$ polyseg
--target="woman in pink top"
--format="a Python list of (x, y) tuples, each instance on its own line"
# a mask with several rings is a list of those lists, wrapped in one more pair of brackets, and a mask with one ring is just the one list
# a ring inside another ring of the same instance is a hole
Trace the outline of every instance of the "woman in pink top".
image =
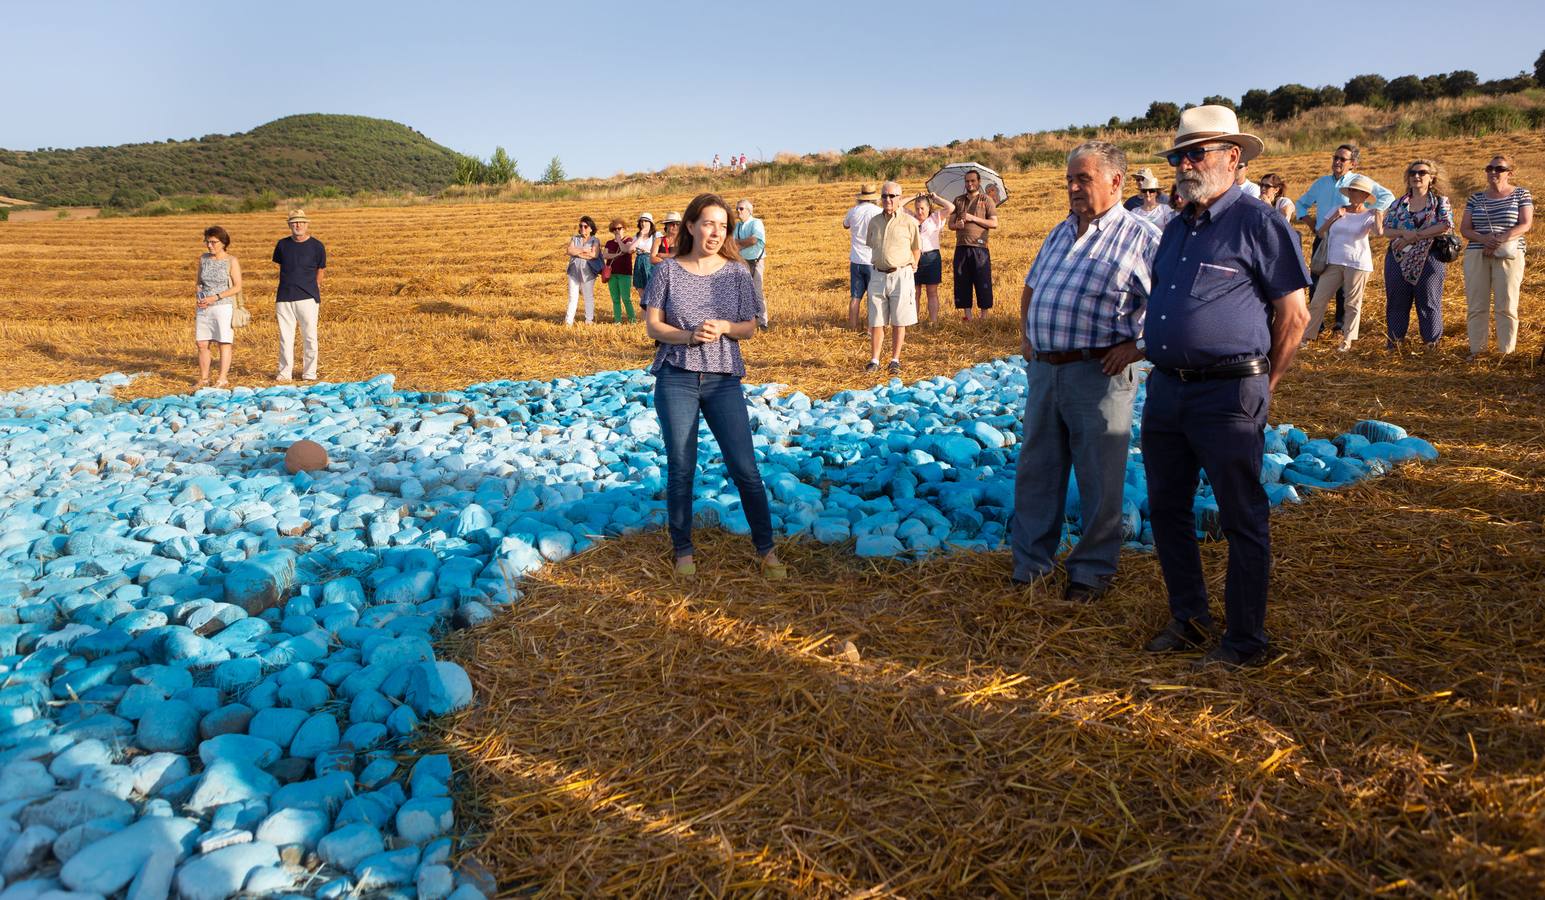
[(922, 253), (914, 277), (915, 285), (925, 288), (927, 298), (928, 318), (930, 326), (937, 324), (939, 307), (939, 287), (942, 282), (942, 259), (940, 249), (940, 236), (946, 220), (944, 211), (950, 208), (951, 204), (938, 195), (931, 192), (923, 192), (907, 204), (907, 212), (919, 221), (920, 240)]

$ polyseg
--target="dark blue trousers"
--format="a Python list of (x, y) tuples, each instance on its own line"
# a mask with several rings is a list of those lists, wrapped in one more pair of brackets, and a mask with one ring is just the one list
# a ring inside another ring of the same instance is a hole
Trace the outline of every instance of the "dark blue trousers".
[(736, 486), (758, 556), (764, 556), (774, 548), (769, 502), (757, 467), (745, 398), (740, 378), (736, 375), (692, 372), (665, 363), (656, 375), (655, 405), (667, 454), (666, 489), (668, 528), (676, 558), (693, 554), (692, 533), (694, 484), (697, 467), (699, 419), (705, 420), (721, 449), (729, 478)]
[(1388, 339), (1402, 342), (1408, 333), (1411, 308), (1415, 306), (1419, 332), (1424, 342), (1431, 343), (1440, 339), (1443, 332), (1441, 299), (1447, 266), (1429, 254), (1416, 284), (1409, 284), (1404, 278), (1392, 253), (1386, 253), (1384, 272), (1387, 302), (1386, 311)]
[(1219, 507), (1220, 523), (1229, 547), (1224, 606), (1227, 621), (1223, 644), (1246, 655), (1266, 647), (1265, 617), (1270, 568), (1269, 502), (1260, 481), (1264, 443), (1263, 431), (1269, 404), (1268, 376), (1183, 383), (1155, 369), (1150, 376), (1142, 424), (1141, 442), (1147, 478), (1152, 529), (1174, 619), (1208, 625), (1212, 622), (1199, 549), (1193, 505), (1201, 471), (1205, 470)]
[(968, 310), (972, 308), (972, 294), (974, 288), (976, 305), (980, 309), (985, 310), (993, 308), (993, 290), (990, 252), (986, 247), (957, 245), (952, 259), (953, 289), (954, 304), (957, 309)]

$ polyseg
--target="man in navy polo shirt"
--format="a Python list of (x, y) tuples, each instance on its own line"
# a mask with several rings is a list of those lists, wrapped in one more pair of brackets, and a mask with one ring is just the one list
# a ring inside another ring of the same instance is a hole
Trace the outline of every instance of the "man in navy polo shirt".
[(1284, 219), (1266, 204), (1249, 202), (1234, 182), (1237, 166), (1261, 153), (1261, 139), (1240, 132), (1234, 111), (1222, 106), (1203, 106), (1182, 112), (1175, 146), (1164, 156), (1176, 169), (1177, 191), (1187, 205), (1166, 227), (1153, 266), (1153, 281), (1145, 327), (1145, 354), (1153, 364), (1142, 423), (1142, 447), (1148, 482), (1152, 530), (1168, 594), (1171, 620), (1144, 648), (1155, 653), (1204, 648), (1210, 641), (1212, 620), (1199, 552), (1193, 504), (1201, 469), (1212, 485), (1229, 554), (1225, 591), (1226, 632), (1197, 664), (1262, 665), (1270, 658), (1264, 623), (1270, 571), (1269, 504), (1260, 480), (1267, 413), (1272, 391), (1290, 366), (1308, 320), (1304, 289), (1310, 284), (1298, 237)]

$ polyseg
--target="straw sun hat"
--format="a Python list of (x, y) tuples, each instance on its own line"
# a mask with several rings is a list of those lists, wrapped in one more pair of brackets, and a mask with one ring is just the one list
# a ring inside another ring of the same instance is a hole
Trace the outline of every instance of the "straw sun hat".
[(876, 187), (871, 183), (863, 183), (857, 195), (857, 199), (861, 201), (874, 201), (879, 199), (879, 193)]
[(297, 222), (305, 222), (309, 223), (309, 218), (303, 209), (296, 209), (291, 212), (287, 219), (287, 224)]
[(1234, 143), (1241, 148), (1241, 160), (1248, 161), (1259, 155), (1265, 149), (1262, 140), (1254, 135), (1240, 132), (1237, 116), (1234, 110), (1220, 105), (1205, 105), (1182, 111), (1174, 145), (1159, 155), (1164, 157), (1169, 153), (1208, 143), (1223, 142)]

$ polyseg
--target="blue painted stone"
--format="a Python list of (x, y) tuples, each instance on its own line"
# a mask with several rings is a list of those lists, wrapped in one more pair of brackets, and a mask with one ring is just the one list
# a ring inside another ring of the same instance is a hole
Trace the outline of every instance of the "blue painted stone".
[(333, 772), (312, 780), (295, 782), (282, 787), (273, 795), (272, 806), (275, 810), (291, 808), (315, 810), (326, 814), (330, 819), (347, 799), (353, 794), (354, 778), (345, 772)]
[(250, 736), (270, 741), (282, 750), (289, 747), (298, 730), (309, 717), (305, 711), (278, 707), (259, 710), (251, 719), (247, 731)]
[(463, 669), (454, 663), (443, 661), (417, 663), (410, 668), (410, 676), (404, 699), (421, 718), (442, 715), (464, 708), (472, 702), (472, 688), (470, 680)]
[(222, 900), (241, 891), (251, 873), (260, 868), (277, 865), (280, 861), (278, 851), (273, 845), (256, 841), (224, 847), (186, 862), (177, 872), (175, 884), (179, 895), (184, 900)]
[(182, 860), (191, 850), (199, 827), (188, 819), (169, 817), (153, 817), (140, 819), (122, 830), (91, 843), (70, 858), (60, 871), (60, 881), (72, 890), (106, 896), (121, 890), (131, 882), (152, 855), (158, 853), (168, 854), (175, 860)]
[(199, 714), (192, 704), (176, 699), (165, 699), (147, 705), (139, 718), (139, 726), (134, 735), (134, 743), (151, 752), (188, 753), (198, 744)]
[(243, 608), (249, 615), (255, 616), (282, 603), (295, 580), (296, 555), (291, 551), (282, 549), (260, 554), (231, 568), (224, 577), (224, 601)]
[(218, 761), (234, 761), (260, 768), (270, 765), (284, 755), (281, 747), (273, 741), (249, 734), (224, 734), (201, 742), (198, 746), (199, 757), (206, 766), (212, 765)]
[(447, 797), (416, 797), (406, 801), (397, 811), (395, 818), (396, 829), (399, 836), (413, 844), (420, 844), (450, 831), (454, 822), (451, 799)]
[(278, 846), (298, 845), (309, 851), (315, 849), (317, 844), (330, 828), (330, 817), (320, 808), (283, 808), (269, 815), (258, 827), (255, 833), (256, 839)]
[(202, 738), (209, 739), (225, 734), (242, 733), (246, 731), (255, 712), (251, 707), (240, 703), (234, 703), (219, 708), (205, 715), (199, 723), (199, 733)]
[(268, 797), (279, 789), (279, 784), (272, 776), (248, 762), (228, 759), (219, 759), (207, 766), (187, 804), (194, 813), (201, 813), (223, 804)]
[(344, 826), (322, 837), (318, 842), (317, 851), (321, 859), (329, 865), (343, 871), (351, 871), (363, 860), (384, 850), (384, 842), (379, 830), (364, 822)]
[(376, 853), (360, 861), (353, 870), (357, 890), (362, 892), (378, 890), (390, 887), (413, 884), (419, 857), (418, 847), (405, 847), (400, 849)]

